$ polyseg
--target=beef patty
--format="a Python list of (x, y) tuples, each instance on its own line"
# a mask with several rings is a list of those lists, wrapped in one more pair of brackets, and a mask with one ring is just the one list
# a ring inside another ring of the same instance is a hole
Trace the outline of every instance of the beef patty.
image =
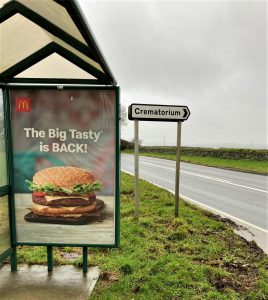
[(60, 196), (59, 195), (59, 199), (48, 201), (47, 200), (45, 196), (32, 196), (32, 201), (37, 204), (41, 205), (52, 206), (62, 206), (66, 207), (83, 206), (87, 206), (93, 204), (96, 200), (96, 195), (90, 195), (90, 198), (87, 200), (78, 196), (77, 196), (70, 198), (60, 198), (62, 196)]

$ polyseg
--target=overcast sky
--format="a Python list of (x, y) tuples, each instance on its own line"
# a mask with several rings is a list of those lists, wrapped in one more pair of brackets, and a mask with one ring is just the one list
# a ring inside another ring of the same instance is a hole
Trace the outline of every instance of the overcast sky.
[[(267, 1), (99, 1), (79, 0), (80, 5), (103, 53), (121, 89), (121, 103), (127, 107), (132, 103), (147, 103), (177, 105), (187, 105), (191, 112), (189, 119), (182, 124), (182, 145), (187, 145), (263, 147), (267, 144)], [(140, 122), (140, 137), (143, 145), (176, 145), (176, 123)], [(128, 126), (122, 129), (122, 139), (133, 140), (133, 122), (129, 121)]]

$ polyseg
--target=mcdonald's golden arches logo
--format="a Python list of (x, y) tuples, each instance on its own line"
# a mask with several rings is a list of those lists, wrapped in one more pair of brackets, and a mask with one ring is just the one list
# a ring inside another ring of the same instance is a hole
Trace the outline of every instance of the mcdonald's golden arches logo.
[(16, 97), (16, 111), (19, 112), (30, 112), (31, 109), (30, 104), (30, 98), (28, 97)]

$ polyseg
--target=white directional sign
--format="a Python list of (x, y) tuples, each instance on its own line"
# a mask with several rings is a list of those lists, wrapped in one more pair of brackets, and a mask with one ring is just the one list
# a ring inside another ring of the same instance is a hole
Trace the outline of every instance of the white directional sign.
[(187, 106), (179, 106), (163, 105), (141, 104), (131, 104), (128, 108), (128, 118), (131, 120), (155, 121), (161, 121), (174, 122), (183, 121), (187, 120), (190, 114), (190, 112)]
[(135, 180), (134, 189), (135, 199), (134, 218), (139, 218), (139, 213), (138, 209), (139, 205), (138, 189), (139, 167), (139, 159), (138, 150), (139, 146), (138, 129), (138, 125), (139, 121), (158, 121), (177, 122), (177, 146), (176, 163), (175, 186), (175, 217), (179, 217), (179, 205), (180, 201), (179, 196), (180, 154), (181, 142), (181, 122), (187, 120), (190, 114), (190, 109), (186, 106), (159, 105), (147, 104), (141, 104), (133, 103), (128, 108), (128, 116), (129, 120), (134, 120), (134, 137), (135, 167)]

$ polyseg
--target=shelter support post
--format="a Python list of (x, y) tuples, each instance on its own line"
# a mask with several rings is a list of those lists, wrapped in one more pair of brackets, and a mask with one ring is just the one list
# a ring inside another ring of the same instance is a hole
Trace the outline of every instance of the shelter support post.
[(87, 273), (88, 271), (88, 247), (83, 247), (83, 273)]
[(11, 271), (17, 271), (17, 255), (16, 246), (15, 246), (12, 251), (12, 253), (10, 257)]
[(48, 272), (52, 272), (53, 270), (53, 250), (52, 246), (47, 246), (47, 260)]
[(176, 163), (176, 169), (175, 188), (175, 217), (178, 217), (180, 212), (179, 211), (179, 206), (180, 202), (179, 197), (179, 193), (180, 175), (180, 157), (181, 139), (181, 122), (177, 122), (177, 144)]
[(135, 200), (134, 207), (135, 205), (134, 212), (134, 218), (137, 219), (139, 218), (139, 192), (138, 188), (139, 172), (139, 148), (139, 125), (138, 120), (134, 120), (134, 148), (135, 156), (134, 161), (135, 159), (135, 181), (134, 188)]

